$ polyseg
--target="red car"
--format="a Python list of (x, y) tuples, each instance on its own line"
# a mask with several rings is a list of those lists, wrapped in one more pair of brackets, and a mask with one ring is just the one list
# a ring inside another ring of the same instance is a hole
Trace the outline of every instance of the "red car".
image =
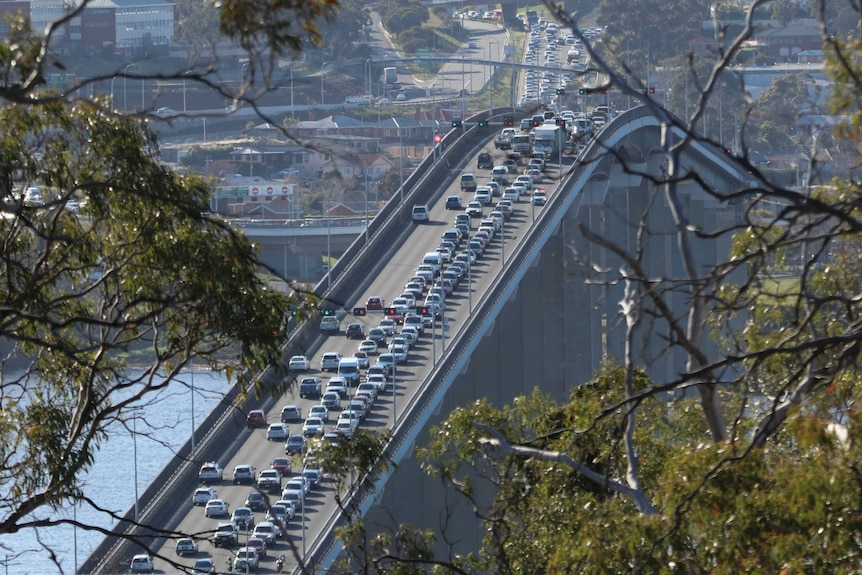
[(248, 413), (247, 418), (247, 423), (248, 427), (266, 427), (267, 425), (266, 418), (262, 410), (253, 410)]
[(365, 308), (368, 310), (384, 310), (384, 301), (382, 297), (376, 296), (372, 296), (367, 299)]
[(280, 457), (274, 459), (270, 467), (279, 471), (283, 476), (291, 474), (291, 463), (289, 458), (284, 457)]

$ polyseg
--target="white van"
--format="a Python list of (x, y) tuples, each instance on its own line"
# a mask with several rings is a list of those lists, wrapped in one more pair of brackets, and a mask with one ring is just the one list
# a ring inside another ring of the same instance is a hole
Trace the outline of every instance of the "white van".
[(339, 362), (337, 370), (337, 375), (345, 379), (350, 387), (355, 387), (359, 385), (360, 377), (360, 369), (358, 360), (355, 358), (342, 358)]
[(492, 172), (492, 179), (500, 185), (504, 186), (508, 185), (508, 168), (503, 165), (493, 167)]
[(429, 210), (427, 205), (417, 205), (419, 204), (413, 206), (412, 211), (412, 218), (414, 222), (423, 222), (429, 220)]
[(442, 264), (442, 257), (440, 253), (436, 252), (428, 252), (423, 256), (422, 264), (429, 265), (432, 267), (435, 277), (439, 275)]

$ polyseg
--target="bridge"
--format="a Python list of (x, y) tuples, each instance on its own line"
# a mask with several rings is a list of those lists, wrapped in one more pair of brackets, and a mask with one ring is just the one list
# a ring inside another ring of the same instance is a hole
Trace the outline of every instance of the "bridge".
[[(645, 240), (643, 266), (652, 278), (682, 277), (670, 215), (653, 180), (638, 173), (660, 176), (664, 163), (659, 122), (643, 106), (622, 113), (592, 140), (578, 162), (569, 164), (545, 206), (508, 234), (492, 272), (486, 269), (482, 289), (470, 294), (469, 313), (462, 296), (457, 320), (420, 375), (398, 387), (398, 406), (391, 404), (394, 438), (388, 451), (398, 471), (377, 472), (372, 478), (374, 490), (353, 492), (352, 498), (372, 525), (408, 523), (421, 528), (436, 527), (438, 519), (434, 503), (445, 498), (437, 481), (427, 480), (410, 454), (426, 440), (428, 427), (442, 421), (452, 408), (482, 396), (500, 405), (537, 387), (559, 399), (566, 399), (569, 390), (587, 380), (607, 356), (622, 357), (623, 330), (618, 311), (622, 286), (608, 282), (621, 262), (584, 239), (581, 225), (624, 247), (633, 248), (642, 217), (652, 232)], [(413, 203), (433, 204), (496, 130), (478, 127), (474, 122), (512, 112), (500, 108), (468, 119), (475, 125), (463, 134), (455, 130), (445, 137), (441, 159), (427, 158), (405, 184), (404, 202), (399, 204), (396, 196), (368, 226), (369, 236), (360, 233), (331, 270), (331, 284), (321, 281), (315, 292), (334, 302), (355, 302), (365, 293), (370, 281), (394, 258), (394, 247), (410, 244), (413, 235), (434, 234), (435, 230), (415, 228), (409, 214)], [(141, 497), (142, 522), (170, 529), (178, 528), (182, 519), (176, 515), (196, 483), (195, 460), (225, 460), (225, 453), (247, 439), (232, 409), (213, 414), (200, 427), (208, 432), (191, 458), (188, 445)], [(720, 148), (693, 142), (682, 157), (682, 166), (716, 189), (738, 190), (750, 185), (748, 174), (740, 171)], [(634, 354), (654, 377), (665, 379), (681, 370), (684, 359), (666, 351), (663, 336), (669, 328), (657, 320), (643, 325)], [(680, 183), (680, 193), (691, 209), (692, 223), (707, 230), (739, 219), (744, 206), (721, 204), (691, 180)], [(332, 533), (343, 518), (322, 503), (316, 510), (315, 529), (309, 532), (306, 562), (320, 572), (342, 552)], [(459, 530), (448, 535), (459, 542), (455, 553), (475, 550), (483, 534), (468, 508), (455, 509), (448, 522)], [(129, 546), (106, 542), (82, 568), (82, 572), (109, 573), (132, 554)], [(318, 350), (324, 342), (313, 319), (293, 332), (286, 355)], [(728, 245), (706, 241), (698, 250), (701, 264), (706, 265), (726, 255)], [(279, 400), (264, 397), (243, 407), (272, 410)], [(671, 306), (685, 306), (681, 296), (669, 296)], [(597, 272), (588, 262), (599, 263)], [(119, 530), (135, 528), (128, 523)]]

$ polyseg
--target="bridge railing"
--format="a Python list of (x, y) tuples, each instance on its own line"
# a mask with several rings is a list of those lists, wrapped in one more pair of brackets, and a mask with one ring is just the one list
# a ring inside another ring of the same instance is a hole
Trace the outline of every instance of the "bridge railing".
[[(260, 377), (264, 386), (260, 398), (252, 394), (239, 410), (237, 403), (240, 390), (230, 389), (222, 401), (201, 423), (195, 432), (199, 440), (193, 455), (190, 441), (180, 448), (170, 462), (143, 491), (138, 498), (139, 520), (135, 525), (133, 504), (112, 531), (117, 537), (106, 537), (79, 568), (80, 573), (118, 573), (126, 570), (125, 560), (177, 527), (185, 515), (187, 494), (197, 485), (197, 469), (202, 462), (215, 461), (224, 465), (248, 438), (244, 410), (253, 409), (270, 410), (278, 398), (267, 392), (285, 376), (283, 366), (271, 366)], [(438, 177), (449, 170), (447, 163), (457, 165), (476, 144), (490, 136), (493, 129), (473, 127), (464, 133), (452, 131), (443, 138), (441, 156), (436, 163), (432, 156), (427, 157), (405, 183), (402, 203), (396, 194), (370, 223), (368, 250), (365, 243), (365, 235), (361, 233), (332, 269), (333, 278), (330, 292), (325, 295), (325, 279), (315, 287), (315, 293), (333, 301), (348, 301), (338, 298), (349, 294), (360, 281), (351, 281), (351, 277), (360, 277), (375, 266), (363, 267), (374, 260), (412, 223), (411, 208), (413, 203), (425, 203), (436, 194), (440, 194)], [(292, 332), (285, 348), (285, 358), (298, 354), (310, 354), (321, 344), (317, 314), (313, 315)], [(507, 112), (508, 108), (485, 111), (468, 119), (471, 123)], [(141, 544), (136, 545), (121, 536), (133, 535)]]

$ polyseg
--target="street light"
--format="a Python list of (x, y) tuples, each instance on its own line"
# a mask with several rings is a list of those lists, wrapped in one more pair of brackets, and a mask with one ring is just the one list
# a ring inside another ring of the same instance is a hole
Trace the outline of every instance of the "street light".
[(137, 524), (139, 517), (138, 475), (137, 460), (136, 424), (137, 415), (135, 412), (132, 419), (133, 425), (132, 431), (133, 447), (134, 475), (134, 488), (135, 492), (134, 515), (134, 519)]
[(402, 135), (401, 127), (396, 118), (393, 117), (392, 119), (398, 131), (399, 142), (400, 152), (399, 159), (400, 157), (400, 177), (399, 200), (399, 204), (403, 202), (404, 174), (403, 166), (404, 160), (403, 138)]
[(145, 81), (143, 78), (143, 73), (138, 64), (134, 63), (130, 63), (125, 66), (123, 72), (123, 77), (124, 83), (123, 82), (124, 97), (124, 110), (128, 110), (127, 101), (127, 77), (126, 73), (129, 68), (133, 66), (137, 67), (138, 70), (141, 76), (141, 111), (145, 110), (145, 98), (144, 94), (145, 88)]

